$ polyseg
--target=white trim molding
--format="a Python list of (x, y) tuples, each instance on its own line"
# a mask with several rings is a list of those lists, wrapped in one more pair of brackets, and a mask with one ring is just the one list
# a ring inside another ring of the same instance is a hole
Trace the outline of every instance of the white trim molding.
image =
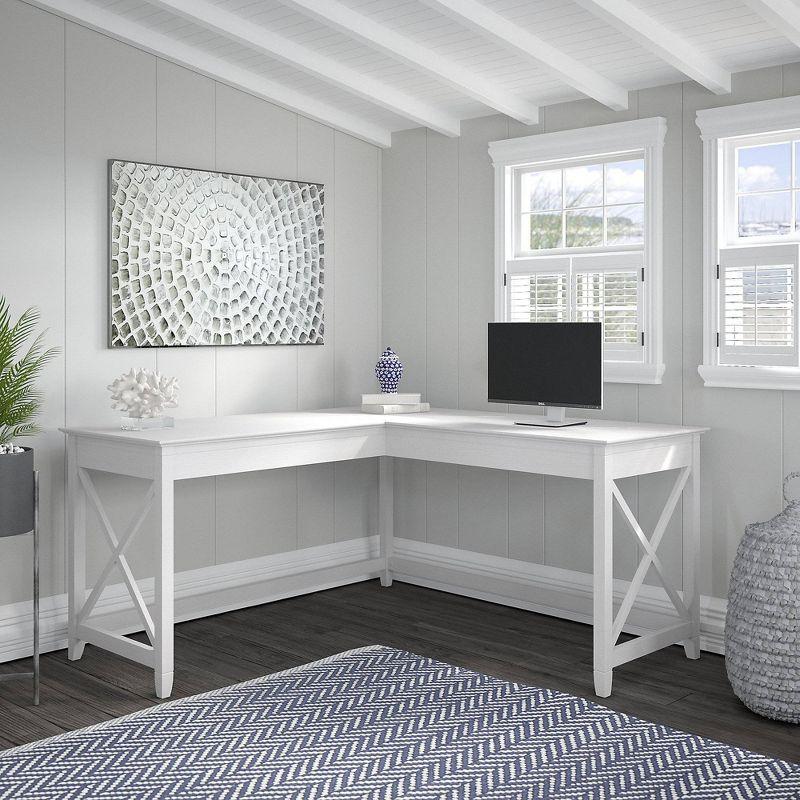
[(518, 166), (550, 160), (562, 160), (663, 146), (666, 133), (666, 118), (654, 117), (582, 128), (489, 142), (489, 153), (494, 166)]
[(793, 367), (767, 366), (751, 366), (705, 364), (698, 366), (698, 372), (703, 379), (705, 387), (728, 388), (770, 389), (785, 391), (800, 390), (800, 369)]
[(665, 363), (647, 363), (616, 361), (605, 361), (603, 368), (603, 374), (604, 382), (610, 383), (661, 384), (666, 367)]
[(696, 114), (696, 123), (701, 132), (702, 141), (738, 136), (797, 129), (800, 125), (800, 96), (787, 97), (698, 110)]
[[(592, 625), (593, 583), (590, 574), (406, 539), (395, 539), (392, 566), (393, 576), (397, 580)], [(641, 589), (623, 631), (640, 636), (676, 621), (674, 608), (667, 594), (662, 588), (645, 584)], [(724, 599), (702, 596), (701, 601), (701, 646), (705, 651), (724, 653), (724, 628), (727, 603)], [(626, 581), (614, 580), (615, 605), (621, 603), (629, 585)]]
[[(383, 571), (384, 563), (379, 557), (378, 535), (349, 540), (177, 573), (175, 577), (175, 620), (184, 621), (375, 578)], [(30, 602), (20, 602), (0, 607), (0, 662), (29, 656), (32, 651), (32, 619)], [(97, 601), (95, 613), (105, 629), (122, 635), (142, 630), (142, 622), (134, 611), (129, 594), (123, 583), (108, 586)], [(43, 598), (41, 605), (41, 650), (45, 652), (66, 648), (68, 619), (67, 594)], [(152, 605), (154, 598), (154, 580), (150, 578), (138, 582), (147, 605)]]
[[(788, 390), (800, 390), (800, 366), (721, 364), (719, 346), (721, 325), (719, 302), (719, 267), (724, 225), (723, 178), (725, 174), (725, 139), (800, 129), (800, 97), (796, 96), (699, 110), (696, 115), (696, 123), (700, 131), (703, 149), (703, 362), (697, 367), (706, 387)], [(785, 245), (766, 242), (764, 247)], [(755, 238), (749, 245), (760, 245)], [(796, 325), (795, 336), (800, 335)]]
[[(176, 621), (189, 620), (375, 578), (381, 574), (384, 564), (379, 558), (378, 535), (176, 573)], [(404, 539), (395, 539), (391, 569), (395, 580), (436, 589), (584, 623), (592, 624), (592, 576), (584, 573)], [(31, 656), (32, 635), (31, 602), (19, 602), (0, 607), (0, 662)], [(663, 627), (674, 610), (666, 593), (658, 587), (644, 585), (641, 590), (624, 631), (639, 634)], [(141, 622), (135, 614), (124, 583), (108, 586), (98, 601), (96, 611), (106, 630), (126, 634), (141, 630)], [(67, 595), (61, 594), (41, 600), (41, 633), (42, 653), (67, 647)], [(704, 596), (701, 601), (701, 647), (710, 652), (723, 653), (726, 600)], [(142, 595), (149, 604), (153, 602), (153, 578), (140, 581)], [(614, 592), (617, 602), (621, 601), (629, 584), (616, 580)]]
[[(515, 172), (524, 167), (553, 163), (555, 168), (574, 160), (595, 158), (602, 160), (629, 153), (645, 158), (645, 244), (633, 249), (641, 255), (643, 269), (639, 310), (643, 341), (641, 358), (622, 361), (607, 357), (604, 366), (605, 382), (660, 384), (664, 373), (663, 346), (662, 252), (663, 248), (663, 148), (667, 126), (663, 116), (622, 122), (490, 142), (489, 152), (495, 171), (495, 321), (506, 320), (506, 278), (511, 260), (533, 260), (546, 254), (518, 259), (515, 246), (513, 211)], [(563, 248), (549, 253), (561, 256), (578, 254)], [(603, 252), (616, 253), (614, 248), (597, 248)], [(624, 246), (618, 252), (631, 250), (631, 246)]]

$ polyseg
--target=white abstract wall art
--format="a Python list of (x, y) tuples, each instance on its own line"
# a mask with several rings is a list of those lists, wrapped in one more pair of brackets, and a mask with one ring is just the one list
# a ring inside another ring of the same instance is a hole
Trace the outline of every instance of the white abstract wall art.
[(322, 344), (324, 335), (323, 304), (324, 264), (324, 186), (318, 184), (182, 168), (127, 161), (109, 161), (110, 229), (110, 311), (109, 342), (111, 347), (144, 347), (258, 344)]
[(156, 371), (139, 368), (133, 369), (114, 380), (107, 388), (111, 392), (112, 408), (126, 412), (127, 416), (133, 418), (153, 418), (161, 416), (164, 409), (177, 407), (178, 390), (179, 388), (177, 378), (164, 376)]

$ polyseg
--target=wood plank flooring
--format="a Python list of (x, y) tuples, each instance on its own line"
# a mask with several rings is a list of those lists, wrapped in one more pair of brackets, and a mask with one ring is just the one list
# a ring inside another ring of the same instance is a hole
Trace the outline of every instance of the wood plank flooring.
[[(174, 697), (186, 696), (295, 666), (344, 650), (376, 643), (402, 648), (507, 679), (545, 686), (594, 699), (592, 691), (591, 630), (588, 626), (400, 583), (383, 590), (376, 580), (179, 624), (176, 629), (176, 665)], [(673, 647), (615, 670), (613, 695), (602, 703), (615, 709), (777, 757), (800, 762), (800, 727), (764, 719), (750, 712), (731, 694), (722, 657), (704, 653), (699, 662), (685, 659), (682, 648)], [(0, 682), (0, 747), (12, 746), (123, 715), (155, 704), (151, 671), (88, 645), (81, 661), (68, 662), (65, 650), (42, 656), (41, 706), (31, 707), (29, 681)], [(3, 673), (25, 669), (29, 660), (0, 665)]]

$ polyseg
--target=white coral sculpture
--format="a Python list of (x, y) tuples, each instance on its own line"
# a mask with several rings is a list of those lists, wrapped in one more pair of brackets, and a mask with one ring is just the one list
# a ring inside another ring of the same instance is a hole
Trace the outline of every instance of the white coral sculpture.
[(178, 383), (176, 378), (162, 376), (159, 372), (140, 368), (141, 369), (131, 369), (129, 373), (122, 375), (107, 387), (111, 393), (112, 401), (112, 408), (127, 412), (129, 417), (142, 418), (159, 417), (165, 408), (177, 407)]

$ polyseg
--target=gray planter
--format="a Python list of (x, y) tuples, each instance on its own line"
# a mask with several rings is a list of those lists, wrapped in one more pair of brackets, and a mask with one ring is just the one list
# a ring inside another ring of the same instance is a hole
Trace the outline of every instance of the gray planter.
[(12, 536), (31, 532), (34, 527), (34, 453), (32, 448), (24, 448), (24, 452), (20, 453), (0, 455), (0, 537)]

